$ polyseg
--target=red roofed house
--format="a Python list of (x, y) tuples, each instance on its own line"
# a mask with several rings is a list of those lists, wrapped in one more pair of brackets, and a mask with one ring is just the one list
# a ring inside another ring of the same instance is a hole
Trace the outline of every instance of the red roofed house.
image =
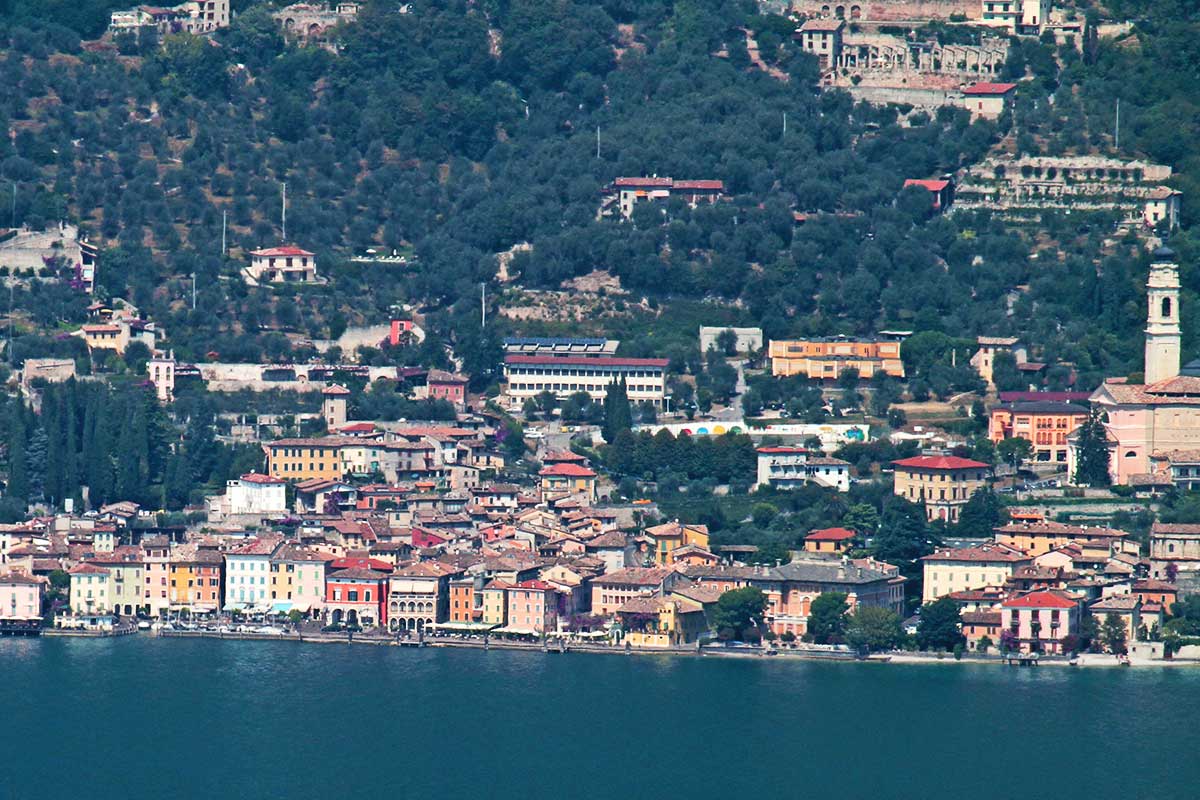
[(806, 552), (821, 553), (843, 553), (850, 549), (852, 543), (857, 535), (855, 531), (840, 527), (815, 530), (804, 538), (804, 548)]
[(539, 473), (543, 495), (554, 495), (554, 500), (569, 495), (585, 495), (589, 502), (595, 500), (596, 473), (588, 467), (573, 463), (567, 462), (544, 467)]
[(945, 179), (906, 179), (902, 188), (913, 186), (924, 189), (929, 192), (931, 196), (932, 210), (936, 213), (944, 212), (953, 202), (954, 189), (952, 181)]
[(243, 271), (253, 283), (301, 283), (317, 281), (315, 254), (292, 245), (287, 245), (273, 248), (251, 251), (251, 265)]
[(442, 399), (450, 402), (460, 409), (466, 404), (466, 391), (469, 379), (465, 376), (441, 370), (431, 369), (427, 377), (427, 398), (432, 399)]
[(1028, 593), (1008, 599), (1001, 605), (1001, 635), (1013, 648), (1025, 653), (1040, 652), (1061, 654), (1069, 650), (1070, 646), (1064, 646), (1064, 639), (1077, 636), (1081, 615), (1079, 601), (1069, 593), (1058, 590), (1042, 590)]
[(925, 504), (928, 519), (956, 522), (962, 507), (976, 490), (984, 486), (992, 468), (987, 463), (951, 456), (920, 456), (894, 461), (894, 493), (912, 502)]
[(996, 119), (1008, 108), (1012, 106), (1017, 85), (1013, 83), (977, 83), (962, 90), (964, 97), (963, 106), (972, 113), (972, 118), (979, 118)]

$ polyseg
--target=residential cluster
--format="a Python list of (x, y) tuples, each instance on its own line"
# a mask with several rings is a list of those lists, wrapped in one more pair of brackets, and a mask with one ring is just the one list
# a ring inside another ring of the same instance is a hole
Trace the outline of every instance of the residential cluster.
[(1016, 514), (1012, 521), (994, 530), (994, 541), (938, 550), (923, 558), (923, 601), (929, 603), (947, 597), (959, 604), (963, 631), (969, 651), (994, 647), (1028, 653), (1064, 654), (1077, 650), (1088, 617), (1097, 622), (1119, 620), (1126, 643), (1158, 638), (1171, 607), (1183, 593), (1195, 590), (1197, 576), (1186, 553), (1200, 553), (1200, 525), (1155, 525), (1150, 532), (1150, 558), (1140, 555), (1140, 545), (1125, 531), (1102, 526), (1073, 525), (1044, 520), (1037, 513)]
[[(777, 635), (803, 636), (813, 600), (823, 592), (845, 592), (850, 607), (876, 606), (901, 613), (905, 580), (895, 566), (846, 554), (853, 532), (842, 529), (814, 530), (793, 560), (773, 566), (743, 564), (739, 559), (755, 548), (711, 549), (707, 526), (676, 521), (643, 524), (654, 511), (653, 505), (594, 505), (595, 473), (577, 453), (551, 451), (543, 454), (540, 485), (532, 489), (493, 483), (458, 491), (423, 482), (387, 486), (295, 483), (295, 508), (288, 508), (289, 489), (282, 479), (250, 473), (231, 483), (220, 503), (223, 520), (258, 520), (252, 529), (215, 524), (196, 529), (155, 527), (134, 503), (118, 503), (86, 516), (63, 514), (0, 528), (0, 628), (13, 632), (36, 629), (47, 611), (59, 627), (109, 631), (134, 617), (177, 620), (284, 615), (329, 630), (377, 630), (404, 636), (471, 634), (535, 638), (572, 636), (644, 647), (687, 647), (714, 633), (710, 614), (723, 592), (747, 586), (761, 588), (767, 600), (763, 627)], [(69, 576), (64, 598), (51, 609), (45, 603), (55, 573)]]

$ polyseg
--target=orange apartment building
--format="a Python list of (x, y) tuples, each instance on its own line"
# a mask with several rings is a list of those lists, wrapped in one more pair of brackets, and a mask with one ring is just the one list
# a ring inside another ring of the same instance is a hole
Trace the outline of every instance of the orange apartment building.
[(894, 340), (884, 341), (855, 339), (844, 337), (799, 340), (770, 340), (768, 352), (774, 376), (802, 375), (812, 379), (835, 381), (845, 369), (856, 368), (861, 378), (867, 379), (881, 372), (898, 379), (905, 376), (904, 366), (900, 356), (900, 342)]
[(295, 481), (318, 479), (339, 479), (343, 477), (342, 446), (361, 445), (362, 441), (347, 437), (282, 439), (264, 444), (263, 448), (268, 460), (268, 474), (272, 477)]
[(1039, 462), (1068, 463), (1068, 436), (1087, 420), (1089, 412), (1085, 406), (1065, 402), (1033, 401), (1004, 404), (992, 409), (989, 420), (989, 437), (995, 444), (1006, 438), (1020, 438), (1029, 441), (1033, 447), (1033, 460)]
[(222, 576), (224, 561), (223, 555), (215, 549), (198, 547), (193, 544), (186, 544), (174, 548), (169, 564), (169, 591), (170, 609), (175, 610), (187, 609), (196, 613), (208, 613), (220, 610), (223, 595)]
[(928, 519), (957, 522), (961, 508), (966, 504), (974, 492), (985, 485), (991, 469), (986, 463), (953, 456), (919, 456), (894, 461), (894, 493), (914, 503), (919, 503), (925, 506)]

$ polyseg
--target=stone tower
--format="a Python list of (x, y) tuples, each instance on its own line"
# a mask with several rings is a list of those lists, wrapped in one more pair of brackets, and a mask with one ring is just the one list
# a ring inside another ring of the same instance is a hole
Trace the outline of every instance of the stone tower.
[[(323, 407), (322, 412), (328, 431), (345, 426), (347, 419), (347, 399), (351, 392), (339, 384), (332, 384), (323, 390)], [(1175, 351), (1178, 355), (1178, 344)]]
[(1148, 314), (1145, 332), (1145, 357), (1144, 372), (1146, 385), (1178, 376), (1180, 368), (1181, 334), (1179, 301), (1180, 285), (1175, 253), (1167, 247), (1160, 247), (1154, 253), (1147, 286), (1148, 302)]

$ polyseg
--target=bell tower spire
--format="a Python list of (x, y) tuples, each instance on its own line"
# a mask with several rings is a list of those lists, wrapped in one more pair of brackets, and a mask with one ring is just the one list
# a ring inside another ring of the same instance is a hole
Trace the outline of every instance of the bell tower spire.
[(1148, 307), (1147, 325), (1145, 331), (1145, 362), (1144, 367), (1145, 383), (1150, 384), (1175, 377), (1179, 374), (1181, 357), (1181, 334), (1179, 301), (1180, 285), (1175, 253), (1165, 246), (1154, 251), (1147, 287)]

